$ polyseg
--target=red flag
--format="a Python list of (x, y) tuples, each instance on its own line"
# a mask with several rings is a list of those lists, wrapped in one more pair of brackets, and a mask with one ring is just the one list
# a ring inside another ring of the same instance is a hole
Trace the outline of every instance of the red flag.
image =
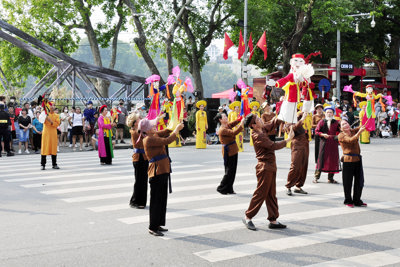
[(252, 33), (250, 33), (249, 41), (248, 43), (248, 47), (250, 52), (249, 61), (250, 61), (252, 57), (254, 52), (253, 49), (252, 37)]
[(228, 52), (229, 48), (231, 48), (234, 44), (231, 40), (227, 34), (228, 33), (225, 33), (224, 42), (224, 46), (223, 57), (226, 61), (228, 58)]
[(266, 60), (267, 56), (267, 48), (266, 35), (265, 30), (263, 34), (257, 43), (257, 45), (264, 53), (264, 60)]
[(241, 29), (240, 31), (239, 39), (238, 54), (238, 59), (240, 59), (243, 55), (245, 51), (245, 45), (242, 34)]

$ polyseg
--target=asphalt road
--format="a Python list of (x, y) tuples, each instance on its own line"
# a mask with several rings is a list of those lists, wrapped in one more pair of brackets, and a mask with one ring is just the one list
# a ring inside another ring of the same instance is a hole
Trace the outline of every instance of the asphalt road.
[[(309, 195), (286, 196), (284, 186), (290, 163), (290, 149), (284, 149), (276, 152), (278, 168), (277, 186), (280, 215), (279, 221), (288, 225), (286, 230), (271, 230), (267, 228), (266, 208), (262, 207), (259, 213), (253, 220), (259, 231), (252, 232), (246, 229), (241, 221), (256, 185), (255, 168), (256, 161), (253, 148), (245, 143), (245, 151), (239, 154), (239, 161), (235, 187), (236, 195), (220, 195), (215, 190), (223, 174), (223, 163), (220, 145), (210, 146), (204, 150), (197, 150), (192, 146), (169, 149), (173, 162), (172, 187), (173, 193), (169, 195), (166, 227), (170, 229), (163, 238), (151, 236), (148, 232), (148, 207), (144, 210), (131, 209), (128, 204), (132, 192), (133, 170), (131, 159), (132, 149), (116, 150), (113, 166), (100, 166), (96, 152), (59, 153), (58, 160), (60, 170), (39, 170), (40, 155), (22, 155), (0, 158), (0, 266), (219, 266), (305, 266), (309, 265), (326, 266), (392, 266), (400, 266), (400, 184), (396, 181), (400, 180), (400, 139), (372, 139), (372, 144), (361, 145), (365, 175), (365, 184), (362, 200), (368, 204), (367, 208), (348, 208), (343, 205), (343, 193), (342, 184), (328, 184), (326, 173), (321, 176), (321, 183), (312, 184), (314, 168), (314, 144), (310, 142), (309, 172), (304, 188)], [(341, 183), (341, 174), (334, 176)]]

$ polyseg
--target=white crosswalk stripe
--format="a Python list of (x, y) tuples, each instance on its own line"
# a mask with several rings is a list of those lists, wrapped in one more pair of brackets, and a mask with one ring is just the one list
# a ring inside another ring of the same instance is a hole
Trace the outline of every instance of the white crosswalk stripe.
[(371, 224), (370, 224), (319, 232), (290, 237), (263, 241), (221, 248), (202, 251), (194, 253), (196, 255), (210, 262), (218, 262), (242, 257), (283, 250), (292, 248), (303, 247), (322, 243), (331, 242), (336, 240), (352, 238), (400, 230), (400, 220), (391, 221)]
[(400, 248), (396, 248), (398, 249), (394, 249), (377, 252), (359, 255), (357, 256), (349, 257), (337, 260), (329, 261), (311, 265), (307, 265), (307, 267), (340, 267), (347, 266), (370, 267), (377, 267), (390, 265), (392, 264), (397, 266), (400, 262)]

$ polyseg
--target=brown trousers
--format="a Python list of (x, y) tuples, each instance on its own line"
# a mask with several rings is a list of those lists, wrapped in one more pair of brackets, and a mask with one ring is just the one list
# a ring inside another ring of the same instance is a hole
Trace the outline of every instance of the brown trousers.
[(257, 184), (257, 188), (254, 193), (252, 198), (248, 209), (245, 213), (247, 218), (251, 219), (257, 214), (263, 203), (265, 201), (268, 213), (268, 221), (275, 221), (279, 217), (278, 204), (276, 196), (276, 171), (265, 170), (267, 164), (263, 162), (259, 162), (256, 167)]
[(288, 174), (286, 188), (290, 188), (296, 185), (299, 188), (303, 186), (305, 182), (307, 174), (308, 164), (309, 152), (309, 148), (308, 144), (302, 144), (294, 147), (292, 143), (291, 164), (290, 169)]

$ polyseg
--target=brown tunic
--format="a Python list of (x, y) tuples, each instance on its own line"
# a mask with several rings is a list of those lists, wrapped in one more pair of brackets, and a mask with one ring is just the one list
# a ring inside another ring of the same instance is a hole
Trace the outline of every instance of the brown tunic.
[[(276, 114), (271, 112), (270, 114), (265, 113), (264, 112), (261, 116), (262, 121), (265, 123), (269, 122), (270, 121), (277, 116), (276, 115)], [(277, 131), (276, 133), (276, 128), (278, 125), (274, 127), (268, 134), (269, 135), (276, 135)]]
[(357, 128), (349, 130), (351, 131), (351, 135), (350, 136), (343, 132), (339, 133), (338, 139), (343, 151), (344, 156), (343, 154), (342, 161), (345, 162), (356, 162), (360, 161), (360, 157), (356, 156), (347, 156), (344, 154), (355, 154), (360, 155), (360, 148), (358, 140), (359, 136), (357, 133), (358, 133), (360, 127)]
[(290, 169), (288, 175), (286, 187), (289, 188), (293, 187), (295, 185), (298, 187), (302, 187), (306, 179), (308, 166), (309, 148), (309, 142), (304, 128), (303, 127), (303, 121), (298, 121), (293, 127), (295, 135), (291, 142), (291, 164)]
[[(171, 131), (167, 129), (157, 132), (152, 136), (146, 136), (143, 141), (146, 156), (150, 160), (156, 156), (167, 155), (165, 146), (174, 141), (177, 135), (174, 133), (167, 137), (160, 137), (168, 135)], [(166, 173), (170, 173), (170, 164), (169, 157), (167, 157), (155, 162), (149, 162), (148, 173), (148, 177), (151, 178), (157, 175), (165, 174)]]
[[(133, 148), (140, 149), (144, 149), (143, 140), (143, 138), (140, 139), (138, 143), (137, 140), (138, 140), (140, 135), (137, 130), (132, 130), (131, 128), (130, 132), (131, 136), (131, 140)], [(134, 152), (132, 156), (132, 162), (138, 162), (140, 158), (140, 153), (138, 153)], [(143, 155), (144, 160), (148, 160), (144, 152), (142, 155)]]
[(313, 114), (312, 121), (312, 127), (314, 130), (317, 126), (320, 120), (321, 120), (325, 117), (324, 116), (322, 113), (321, 115), (315, 114), (314, 116)]
[(268, 220), (274, 221), (279, 217), (278, 204), (276, 196), (276, 170), (277, 172), (275, 153), (274, 151), (282, 148), (286, 146), (286, 141), (272, 142), (268, 136), (269, 129), (272, 127), (276, 127), (276, 120), (269, 123), (274, 125), (265, 125), (260, 133), (253, 131), (252, 134), (256, 156), (258, 162), (256, 166), (257, 188), (253, 194), (249, 207), (245, 214), (247, 218), (251, 219), (256, 215), (264, 202), (266, 203), (268, 214)]
[[(224, 145), (229, 144), (230, 144), (229, 147), (228, 156), (232, 156), (238, 153), (238, 147), (235, 139), (236, 135), (243, 131), (243, 127), (241, 126), (234, 130), (233, 129), (236, 125), (240, 123), (241, 122), (237, 120), (227, 124), (227, 126), (221, 126), (218, 132), (220, 142)], [(222, 146), (222, 153), (224, 157), (224, 146)]]

